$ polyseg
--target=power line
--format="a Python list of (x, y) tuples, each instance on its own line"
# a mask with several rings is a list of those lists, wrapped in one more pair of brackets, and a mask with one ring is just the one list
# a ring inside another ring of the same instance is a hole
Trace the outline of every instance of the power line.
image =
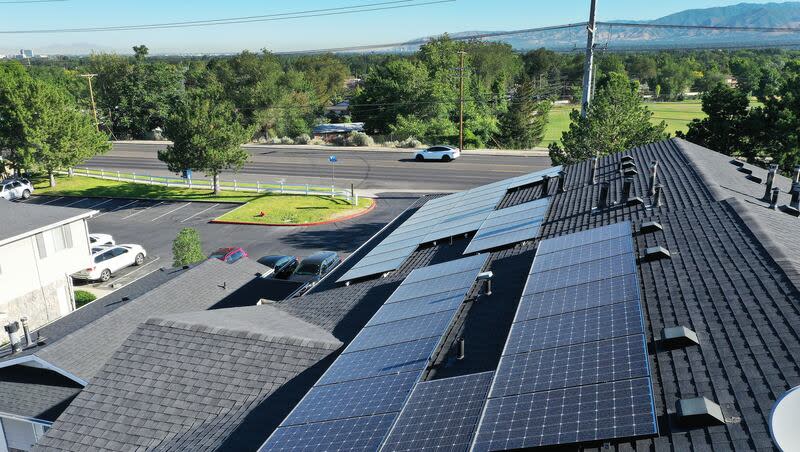
[(796, 27), (762, 27), (740, 26), (723, 26), (701, 25), (664, 24), (625, 22), (597, 22), (598, 25), (613, 27), (640, 28), (669, 29), (691, 29), (721, 31), (736, 31), (759, 32), (800, 32), (800, 28)]
[(23, 4), (44, 3), (65, 2), (70, 0), (8, 0), (6, 1), (0, 1), (0, 4)]
[(414, 3), (418, 0), (396, 0), (383, 2), (352, 6), (300, 11), (256, 16), (249, 16), (221, 19), (150, 24), (76, 28), (51, 29), (11, 30), (0, 30), (0, 34), (33, 34), (56, 33), (78, 33), (99, 32), (143, 30), (200, 27), (249, 23), (278, 21), (305, 18), (321, 17), (406, 8), (454, 2), (457, 0), (432, 0)]

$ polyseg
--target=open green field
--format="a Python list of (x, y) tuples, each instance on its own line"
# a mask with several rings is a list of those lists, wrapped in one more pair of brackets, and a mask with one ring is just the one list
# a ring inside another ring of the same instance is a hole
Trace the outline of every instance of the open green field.
[(346, 198), (315, 195), (291, 195), (269, 194), (260, 197), (215, 219), (221, 221), (243, 222), (269, 224), (293, 224), (312, 223), (333, 220), (358, 213), (372, 207), (373, 200), (366, 198), (359, 198), (358, 206), (353, 206)]
[[(663, 120), (667, 123), (667, 132), (674, 136), (676, 131), (686, 131), (688, 122), (696, 118), (701, 119), (706, 116), (701, 109), (701, 103), (698, 99), (678, 102), (655, 102), (645, 104), (653, 113), (652, 122), (657, 123)], [(550, 113), (549, 123), (546, 130), (544, 139), (540, 146), (545, 147), (550, 143), (560, 140), (562, 132), (568, 130), (570, 122), (569, 115), (571, 110), (580, 106), (572, 105), (554, 105)]]

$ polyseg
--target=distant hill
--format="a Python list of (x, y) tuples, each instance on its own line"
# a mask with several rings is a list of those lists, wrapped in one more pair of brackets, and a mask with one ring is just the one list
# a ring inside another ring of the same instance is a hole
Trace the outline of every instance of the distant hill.
[[(612, 22), (666, 25), (691, 25), (737, 27), (771, 27), (775, 28), (800, 27), (800, 1), (762, 4), (744, 3), (729, 6), (686, 10), (653, 20), (624, 20), (610, 21), (611, 25), (598, 26), (597, 41), (599, 46), (607, 46), (612, 49), (641, 48), (710, 47), (786, 45), (797, 43), (800, 48), (800, 33), (777, 32), (755, 32), (667, 29), (614, 26)], [(573, 29), (527, 33), (487, 38), (494, 41), (506, 42), (518, 50), (528, 50), (543, 47), (560, 50), (585, 46), (585, 33), (581, 27)], [(474, 31), (450, 34), (454, 37), (496, 33), (497, 31)], [(398, 51), (414, 51), (419, 45), (410, 44), (392, 49)]]

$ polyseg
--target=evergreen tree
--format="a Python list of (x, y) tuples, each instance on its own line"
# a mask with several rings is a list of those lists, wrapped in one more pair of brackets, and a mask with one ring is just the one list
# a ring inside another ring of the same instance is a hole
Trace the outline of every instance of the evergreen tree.
[(173, 242), (172, 250), (173, 256), (173, 267), (180, 267), (193, 264), (205, 260), (206, 258), (202, 251), (201, 239), (198, 230), (191, 228), (182, 228), (179, 232)]
[(530, 80), (524, 80), (512, 98), (506, 113), (502, 115), (500, 122), (500, 141), (505, 147), (515, 149), (529, 149), (535, 147), (542, 141), (548, 121), (549, 112), (551, 107), (551, 102), (546, 99), (537, 98), (537, 94), (533, 84)]

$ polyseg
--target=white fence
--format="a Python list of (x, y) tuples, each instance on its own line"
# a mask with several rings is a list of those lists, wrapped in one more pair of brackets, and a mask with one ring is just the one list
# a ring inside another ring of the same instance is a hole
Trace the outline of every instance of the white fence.
[[(277, 183), (262, 183), (258, 181), (254, 183), (243, 183), (235, 180), (229, 181), (220, 180), (221, 189), (226, 191), (243, 192), (268, 193), (325, 196), (338, 196), (346, 199), (354, 205), (358, 204), (359, 195), (352, 189), (338, 189), (334, 186), (318, 186), (307, 184), (286, 184), (284, 180)], [(76, 167), (69, 172), (62, 171), (58, 173), (125, 182), (141, 183), (143, 184), (194, 189), (213, 189), (213, 181), (209, 179), (200, 179), (169, 176), (155, 176), (133, 172), (107, 171), (103, 169), (95, 169)]]

